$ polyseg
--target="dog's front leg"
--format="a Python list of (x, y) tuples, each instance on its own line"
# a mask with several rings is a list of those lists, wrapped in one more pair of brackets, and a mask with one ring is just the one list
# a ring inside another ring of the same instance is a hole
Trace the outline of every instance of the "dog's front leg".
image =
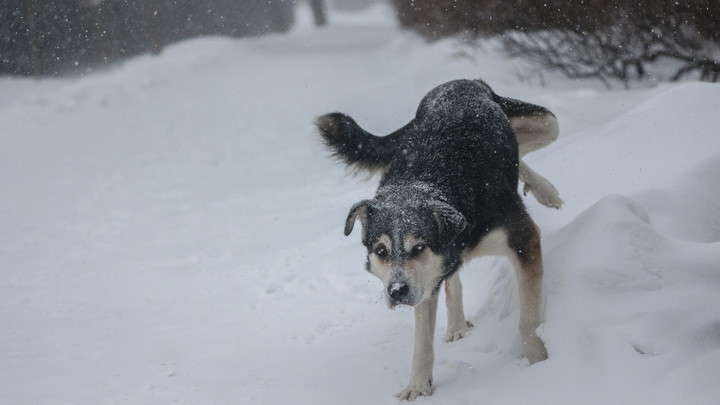
[(466, 336), (473, 326), (472, 323), (466, 320), (463, 308), (462, 285), (458, 271), (457, 270), (454, 274), (445, 280), (446, 302), (448, 317), (448, 327), (446, 337), (446, 342), (454, 342)]
[(433, 342), (438, 301), (438, 294), (434, 293), (431, 297), (414, 308), (415, 322), (415, 335), (414, 350), (410, 380), (408, 387), (396, 395), (401, 400), (406, 400), (411, 401), (415, 399), (419, 396), (430, 396), (432, 393), (432, 372), (434, 360)]

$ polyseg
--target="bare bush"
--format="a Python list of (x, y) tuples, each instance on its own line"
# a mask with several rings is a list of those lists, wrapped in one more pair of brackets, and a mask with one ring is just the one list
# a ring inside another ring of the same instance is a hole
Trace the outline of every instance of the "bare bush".
[(627, 85), (628, 81), (647, 77), (648, 65), (664, 59), (674, 60), (678, 68), (669, 79), (674, 81), (693, 74), (701, 80), (716, 82), (720, 77), (720, 42), (715, 37), (716, 31), (703, 32), (703, 28), (694, 19), (696, 10), (685, 8), (674, 14), (662, 15), (645, 13), (639, 10), (628, 12), (616, 10), (619, 15), (608, 26), (597, 26), (593, 29), (586, 30), (579, 26), (575, 28), (529, 31), (508, 31), (503, 38), (504, 50), (510, 55), (527, 59), (545, 68), (559, 71), (572, 78), (597, 78), (609, 86), (609, 79), (618, 79)]
[(650, 65), (664, 59), (674, 60), (678, 68), (668, 79), (677, 80), (692, 74), (705, 81), (720, 81), (720, 0), (687, 0), (680, 2), (673, 0), (584, 0), (577, 2), (558, 0), (394, 0), (401, 25), (415, 30), (431, 40), (462, 32), (477, 36), (502, 35), (504, 47), (509, 55), (527, 59), (546, 69), (557, 70), (573, 78), (598, 78), (608, 86), (612, 78), (626, 82), (647, 77)]

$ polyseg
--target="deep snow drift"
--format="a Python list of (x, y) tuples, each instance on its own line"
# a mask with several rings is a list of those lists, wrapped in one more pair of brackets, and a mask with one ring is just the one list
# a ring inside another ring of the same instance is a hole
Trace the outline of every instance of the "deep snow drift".
[(425, 92), (448, 79), (483, 77), (499, 94), (545, 105), (557, 114), (562, 131), (558, 142), (527, 157), (528, 163), (557, 186), (566, 204), (561, 210), (549, 210), (528, 197), (527, 206), (544, 232), (547, 304), (543, 336), (551, 359), (530, 367), (520, 357), (516, 291), (508, 262), (486, 257), (463, 269), (466, 314), (476, 326), (468, 337), (451, 345), (443, 342), (446, 318), (441, 303), (436, 334), (435, 393), (418, 404), (717, 404), (720, 397), (720, 218), (720, 85), (692, 83), (664, 84), (654, 88), (609, 92), (596, 85), (545, 74), (545, 88), (535, 80), (518, 81), (530, 71), (522, 63), (502, 59), (490, 47), (476, 52), (448, 40), (430, 45), (396, 28), (389, 10), (379, 7), (357, 15), (335, 15), (329, 28), (314, 30), (304, 9), (299, 27), (290, 34), (250, 40), (196, 39), (171, 47), (158, 57), (141, 57), (115, 69), (81, 78), (44, 80), (0, 79), (0, 361), (0, 404), (391, 404), (409, 379), (414, 321), (410, 309), (389, 311), (381, 300), (381, 283), (363, 270), (364, 254), (358, 235), (342, 237), (343, 220), (352, 204), (373, 194), (375, 182), (349, 176), (323, 151), (310, 123), (317, 114), (345, 111), (370, 131), (386, 134), (408, 122)]

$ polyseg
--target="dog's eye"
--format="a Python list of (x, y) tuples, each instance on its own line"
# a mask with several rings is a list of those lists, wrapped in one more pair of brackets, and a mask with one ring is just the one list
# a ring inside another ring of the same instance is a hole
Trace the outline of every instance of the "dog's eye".
[(388, 255), (387, 248), (383, 245), (379, 245), (375, 248), (374, 253), (382, 260), (383, 260), (387, 259)]
[(413, 248), (411, 250), (411, 256), (416, 257), (423, 253), (425, 251), (426, 245), (421, 243), (414, 245)]

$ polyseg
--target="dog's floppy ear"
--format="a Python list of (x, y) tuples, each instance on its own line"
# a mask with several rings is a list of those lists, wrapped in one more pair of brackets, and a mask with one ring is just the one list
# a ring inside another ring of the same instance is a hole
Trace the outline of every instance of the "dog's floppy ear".
[(450, 242), (467, 227), (468, 223), (464, 215), (449, 204), (439, 201), (430, 201), (428, 205), (438, 226), (439, 240), (442, 245), (446, 245)]
[(344, 233), (347, 237), (352, 232), (356, 219), (359, 219), (363, 227), (365, 226), (367, 217), (367, 207), (372, 204), (372, 200), (364, 200), (359, 202), (352, 206), (349, 213), (345, 224)]

